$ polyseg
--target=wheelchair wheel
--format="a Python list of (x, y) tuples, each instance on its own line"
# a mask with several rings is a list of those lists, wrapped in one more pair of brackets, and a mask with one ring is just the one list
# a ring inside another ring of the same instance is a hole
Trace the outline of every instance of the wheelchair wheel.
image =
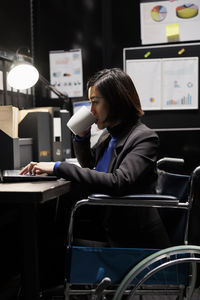
[(189, 300), (192, 296), (196, 284), (197, 263), (200, 263), (200, 247), (191, 245), (184, 245), (167, 248), (156, 252), (144, 259), (131, 269), (121, 282), (116, 291), (113, 300), (120, 300), (123, 295), (127, 295), (127, 299), (131, 299), (136, 293), (142, 295), (148, 294), (148, 290), (154, 295), (159, 295), (163, 293), (164, 295), (173, 294), (178, 296), (178, 299), (185, 299)]

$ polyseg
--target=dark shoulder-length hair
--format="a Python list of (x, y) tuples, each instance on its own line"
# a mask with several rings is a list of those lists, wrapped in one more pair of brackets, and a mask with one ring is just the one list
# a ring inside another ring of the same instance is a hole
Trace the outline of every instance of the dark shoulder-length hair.
[(110, 120), (114, 120), (119, 119), (124, 122), (129, 121), (136, 122), (138, 118), (144, 114), (143, 109), (142, 111), (140, 100), (134, 84), (132, 80), (127, 73), (118, 68), (113, 68), (109, 69), (106, 69), (99, 71), (90, 78), (87, 83), (87, 91), (91, 86), (96, 86), (104, 99), (108, 103), (109, 107), (109, 111), (108, 118)]

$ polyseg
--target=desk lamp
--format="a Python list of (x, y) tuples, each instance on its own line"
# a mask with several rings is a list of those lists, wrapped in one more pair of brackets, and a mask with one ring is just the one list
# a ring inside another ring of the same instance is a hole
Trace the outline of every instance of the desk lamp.
[(31, 57), (19, 54), (19, 48), (13, 58), (13, 62), (8, 73), (7, 80), (10, 86), (13, 88), (18, 90), (23, 89), (28, 89), (35, 85), (39, 78), (39, 73), (37, 69), (32, 65), (32, 61)]
[(19, 53), (19, 49), (18, 49), (13, 57), (13, 62), (8, 73), (7, 79), (10, 86), (18, 90), (23, 89), (27, 89), (32, 87), (36, 84), (39, 79), (45, 87), (53, 92), (57, 95), (59, 99), (61, 99), (63, 103), (70, 112), (71, 112), (71, 107), (72, 105), (68, 95), (64, 94), (58, 90), (52, 85), (50, 84), (48, 80), (43, 77), (33, 65), (32, 62), (32, 57), (20, 54)]

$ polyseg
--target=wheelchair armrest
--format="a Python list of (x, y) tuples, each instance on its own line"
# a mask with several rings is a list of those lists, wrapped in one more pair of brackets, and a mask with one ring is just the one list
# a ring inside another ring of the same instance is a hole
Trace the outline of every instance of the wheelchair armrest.
[(173, 196), (168, 195), (148, 194), (134, 194), (122, 196), (114, 196), (103, 194), (92, 194), (88, 196), (88, 204), (104, 205), (121, 206), (132, 206), (159, 207), (177, 207), (179, 203), (179, 199)]
[(80, 207), (84, 205), (90, 205), (99, 206), (97, 205), (107, 206), (140, 207), (147, 207), (170, 208), (178, 208), (178, 207), (185, 208), (185, 203), (181, 206), (178, 198), (174, 196), (169, 195), (149, 194), (134, 194), (122, 196), (116, 196), (104, 194), (90, 194), (88, 198), (77, 201), (74, 206), (71, 213), (68, 234), (68, 244), (71, 245), (73, 241), (73, 221), (76, 210)]
[(166, 165), (164, 164), (170, 163), (176, 165), (183, 165), (184, 163), (184, 159), (180, 158), (164, 157), (160, 159), (157, 161), (157, 167), (160, 167), (162, 165)]

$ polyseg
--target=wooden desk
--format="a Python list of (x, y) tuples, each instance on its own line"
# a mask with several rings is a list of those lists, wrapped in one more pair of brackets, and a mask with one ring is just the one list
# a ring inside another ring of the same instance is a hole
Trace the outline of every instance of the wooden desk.
[(42, 181), (22, 183), (0, 183), (0, 203), (9, 203), (18, 204), (22, 207), (23, 241), (24, 241), (23, 246), (23, 263), (22, 286), (22, 298), (25, 300), (39, 300), (39, 277), (38, 254), (38, 239), (37, 220), (38, 206), (46, 201), (56, 198), (69, 192), (70, 182), (63, 180), (57, 180), (55, 181)]

